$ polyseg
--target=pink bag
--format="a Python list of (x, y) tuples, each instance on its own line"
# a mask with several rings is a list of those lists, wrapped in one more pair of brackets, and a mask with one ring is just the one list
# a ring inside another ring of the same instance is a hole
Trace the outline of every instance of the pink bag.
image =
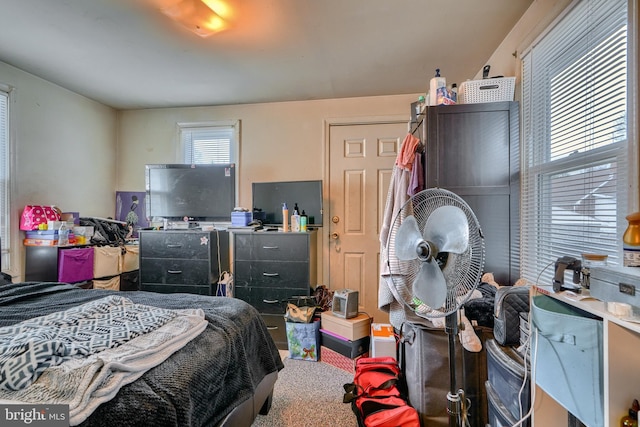
[(39, 224), (43, 223), (45, 224), (49, 221), (60, 221), (60, 212), (53, 206), (31, 205), (27, 205), (23, 210), (20, 223), (20, 230), (30, 231), (38, 229)]

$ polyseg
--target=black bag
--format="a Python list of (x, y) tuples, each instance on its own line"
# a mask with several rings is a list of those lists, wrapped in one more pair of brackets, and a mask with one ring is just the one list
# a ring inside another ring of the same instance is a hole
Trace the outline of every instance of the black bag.
[(129, 231), (126, 223), (121, 222), (108, 219), (91, 217), (82, 217), (78, 220), (81, 226), (94, 226), (94, 233), (90, 240), (91, 244), (103, 246), (122, 246), (125, 244), (127, 235)]
[(530, 289), (526, 286), (519, 286), (517, 287), (507, 286), (498, 289), (495, 296), (494, 313), (494, 335), (496, 342), (503, 346), (518, 345), (520, 341), (520, 312), (529, 312), (529, 299)]
[[(417, 410), (423, 426), (434, 427), (449, 427), (449, 419), (447, 408), (447, 395), (450, 390), (449, 337), (443, 329), (412, 323), (404, 323), (401, 328), (400, 349), (400, 364), (404, 378), (412, 380), (406, 382), (409, 403)], [(471, 426), (485, 426), (488, 421), (488, 403), (484, 383), (488, 379), (486, 353), (485, 349), (477, 353), (466, 351), (456, 335), (455, 340), (456, 364), (456, 387), (464, 389), (466, 398), (470, 400), (469, 421)], [(484, 327), (474, 327), (475, 332), (483, 343), (492, 336), (491, 329)]]

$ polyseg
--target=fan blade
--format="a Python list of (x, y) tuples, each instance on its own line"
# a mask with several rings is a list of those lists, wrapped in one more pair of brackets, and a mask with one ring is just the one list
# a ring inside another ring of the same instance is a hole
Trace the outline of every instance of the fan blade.
[(428, 218), (425, 225), (424, 234), (424, 239), (432, 243), (437, 247), (439, 252), (446, 252), (461, 253), (465, 252), (468, 246), (469, 236), (469, 227), (467, 218), (464, 212), (459, 208), (455, 206), (441, 206), (434, 210)]
[(398, 229), (395, 240), (395, 250), (397, 258), (404, 261), (416, 259), (418, 256), (417, 247), (423, 240), (422, 236), (419, 229), (418, 224), (414, 216), (407, 216)]
[(413, 294), (428, 306), (435, 309), (442, 307), (446, 301), (447, 293), (447, 288), (444, 276), (438, 264), (434, 259), (423, 263), (419, 272), (413, 284)]

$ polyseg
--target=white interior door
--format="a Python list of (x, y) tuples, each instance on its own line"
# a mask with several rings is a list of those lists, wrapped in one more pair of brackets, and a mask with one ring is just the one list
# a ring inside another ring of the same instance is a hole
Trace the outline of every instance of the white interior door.
[(329, 132), (329, 271), (330, 286), (332, 290), (345, 288), (359, 291), (360, 310), (374, 317), (374, 321), (380, 323), (388, 323), (388, 314), (378, 310), (377, 297), (378, 290), (380, 253), (379, 232), (394, 162), (407, 130), (407, 122), (395, 122), (349, 125), (330, 125)]

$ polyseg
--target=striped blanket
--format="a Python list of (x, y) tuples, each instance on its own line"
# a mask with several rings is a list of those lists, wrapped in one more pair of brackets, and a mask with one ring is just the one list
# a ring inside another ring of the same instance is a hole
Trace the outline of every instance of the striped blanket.
[(170, 310), (136, 304), (121, 296), (109, 296), (68, 310), (33, 319), (8, 327), (0, 328), (0, 403), (40, 403), (44, 401), (69, 405), (70, 424), (75, 425), (83, 421), (100, 404), (111, 399), (123, 385), (133, 382), (148, 370), (156, 366), (204, 330), (206, 323), (203, 310)]
[[(37, 402), (49, 404), (69, 402), (72, 424), (80, 423), (81, 427), (103, 427), (149, 425), (159, 427), (208, 426), (220, 424), (233, 408), (245, 403), (255, 393), (259, 380), (283, 367), (277, 348), (257, 310), (242, 300), (189, 294), (159, 294), (148, 292), (126, 292), (97, 289), (81, 289), (70, 284), (26, 282), (13, 284), (0, 285), (0, 327), (10, 327), (33, 318), (47, 315), (101, 299), (108, 295), (123, 296), (135, 303), (177, 311), (198, 309), (205, 313), (205, 329), (196, 335), (198, 328), (185, 332), (172, 341), (162, 330), (180, 317), (151, 333), (142, 335), (112, 350), (118, 351), (156, 333), (167, 336), (158, 348), (169, 352), (174, 344), (179, 347), (177, 340), (183, 337), (189, 341), (163, 361), (133, 380), (134, 376), (127, 376), (129, 369), (144, 369), (161, 358), (153, 360), (154, 349), (143, 342), (138, 346), (149, 353), (138, 358), (135, 353), (108, 361), (106, 351), (84, 358), (88, 362), (95, 359), (90, 368), (71, 369), (73, 360), (45, 370), (33, 384), (17, 392), (0, 392), (0, 403), (17, 403), (41, 395)], [(97, 385), (89, 381), (92, 377), (92, 370), (97, 370), (96, 380), (105, 379)], [(81, 402), (95, 386), (86, 406)], [(74, 382), (83, 386), (68, 394)], [(67, 387), (60, 384), (59, 378), (68, 378)], [(116, 392), (118, 384), (126, 384)], [(58, 396), (55, 400), (44, 396)]]
[(175, 317), (176, 313), (169, 310), (134, 304), (125, 298), (114, 295), (67, 310), (28, 320), (12, 326), (0, 328), (0, 389), (11, 391), (19, 390), (31, 384), (45, 368), (61, 364), (65, 360), (74, 356), (91, 354), (118, 346), (140, 335), (156, 329)]

